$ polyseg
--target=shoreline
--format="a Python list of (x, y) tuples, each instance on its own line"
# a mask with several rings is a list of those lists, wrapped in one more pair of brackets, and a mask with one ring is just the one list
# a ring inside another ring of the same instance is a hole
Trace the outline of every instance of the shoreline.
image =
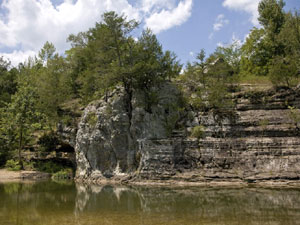
[(51, 178), (51, 174), (37, 171), (29, 171), (25, 170), (15, 171), (10, 171), (6, 169), (0, 169), (0, 183), (14, 182), (27, 181), (34, 181), (50, 179)]
[(99, 178), (95, 179), (89, 178), (81, 178), (75, 177), (73, 182), (80, 184), (106, 185), (122, 185), (137, 186), (160, 187), (223, 187), (228, 188), (232, 187), (241, 188), (245, 187), (272, 188), (300, 188), (300, 180), (290, 180), (286, 179), (272, 180), (258, 180), (250, 182), (246, 180), (236, 179), (216, 179), (212, 180), (192, 181), (175, 180), (173, 179), (163, 180), (155, 179), (157, 180), (143, 179), (131, 179), (127, 177), (119, 177), (116, 179)]
[[(159, 187), (219, 187), (230, 188), (246, 188), (250, 187), (265, 188), (300, 188), (300, 180), (277, 179), (269, 180), (256, 180), (251, 182), (247, 182), (247, 180), (237, 179), (217, 179), (197, 181), (187, 181), (171, 179), (161, 180), (163, 179), (157, 179), (153, 180), (147, 179), (141, 179), (133, 178), (129, 176), (122, 176), (112, 179), (108, 179), (103, 177), (99, 178), (80, 178), (76, 177), (72, 180), (76, 183), (80, 184), (103, 185), (121, 185), (136, 186)], [(18, 182), (31, 181), (39, 181), (46, 180), (51, 178), (51, 174), (41, 172), (37, 171), (10, 171), (6, 169), (0, 169), (0, 183)]]

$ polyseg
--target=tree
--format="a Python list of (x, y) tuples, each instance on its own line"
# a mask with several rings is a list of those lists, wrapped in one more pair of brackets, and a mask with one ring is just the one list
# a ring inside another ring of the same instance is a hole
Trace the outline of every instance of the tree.
[(12, 102), (7, 104), (6, 108), (2, 112), (1, 122), (0, 139), (4, 140), (7, 145), (11, 145), (11, 147), (16, 147), (18, 150), (19, 163), (22, 166), (21, 152), (24, 146), (30, 139), (31, 134), (35, 130), (40, 126), (41, 114), (37, 111), (36, 104), (36, 94), (33, 88), (29, 85), (27, 81), (23, 81), (19, 83), (18, 90), (12, 97)]
[(211, 55), (206, 59), (204, 60), (206, 54), (203, 49), (198, 56), (199, 62), (195, 62), (192, 64), (188, 64), (184, 74), (181, 78), (181, 82), (183, 83), (183, 90), (186, 94), (192, 107), (200, 110), (207, 111), (212, 110), (216, 112), (219, 111), (226, 111), (232, 107), (232, 102), (229, 95), (229, 91), (234, 81), (234, 74), (231, 66), (224, 60), (223, 56), (220, 52), (220, 49), (217, 49), (215, 53)]
[(281, 0), (262, 0), (259, 4), (258, 9), (259, 15), (258, 20), (260, 23), (264, 28), (267, 33), (268, 36), (274, 41), (276, 33), (277, 34), (279, 34), (282, 27), (284, 23), (285, 19), (283, 8), (286, 4)]
[(40, 59), (43, 63), (47, 63), (48, 60), (53, 59), (56, 54), (55, 55), (56, 50), (53, 44), (47, 41), (44, 45), (42, 49), (39, 51), (38, 55), (39, 61)]
[(84, 33), (80, 33), (76, 36), (72, 34), (69, 38), (72, 43), (73, 48), (68, 52), (70, 60), (76, 60), (71, 63), (75, 71), (79, 72), (77, 80), (80, 85), (80, 95), (87, 103), (95, 97), (99, 97), (105, 95), (109, 90), (117, 85), (121, 85), (124, 88), (126, 95), (127, 108), (129, 115), (132, 109), (131, 102), (132, 94), (134, 89), (142, 91), (145, 95), (145, 106), (146, 110), (150, 111), (152, 87), (158, 87), (160, 83), (179, 74), (181, 67), (174, 54), (168, 51), (163, 52), (162, 47), (153, 33), (149, 30), (144, 30), (138, 40), (132, 36), (131, 32), (138, 27), (138, 23), (134, 20), (128, 20), (123, 16), (119, 16), (114, 12), (108, 12), (103, 15), (103, 22), (97, 23), (95, 27)]
[(2, 107), (6, 104), (4, 103), (10, 102), (11, 95), (13, 95), (16, 91), (16, 85), (17, 87), (16, 81), (17, 73), (18, 73), (17, 69), (14, 68), (10, 69), (10, 62), (6, 60), (2, 57), (0, 57), (0, 107)]
[(69, 99), (72, 91), (71, 82), (69, 74), (68, 66), (63, 57), (59, 56), (53, 44), (52, 45), (48, 41), (40, 51), (38, 61), (43, 61), (43, 66), (39, 68), (35, 75), (35, 83), (36, 91), (39, 97), (38, 100), (38, 106), (40, 110), (43, 114), (47, 116), (49, 127), (55, 127), (60, 118), (59, 112), (61, 104)]
[(269, 65), (269, 75), (272, 82), (275, 86), (286, 86), (291, 87), (297, 85), (300, 73), (300, 17), (297, 11), (293, 13), (290, 12), (285, 15), (285, 22), (280, 31), (277, 37), (276, 41), (282, 46), (284, 46), (282, 53), (279, 55), (275, 55), (272, 59)]
[(299, 77), (299, 70), (297, 66), (297, 64), (298, 58), (294, 58), (293, 56), (288, 56), (284, 57), (276, 56), (272, 61), (270, 66), (269, 73), (270, 79), (274, 86), (284, 86), (291, 87), (296, 86), (298, 82), (297, 78)]
[(285, 12), (283, 11), (284, 3), (282, 0), (262, 0), (259, 4), (258, 9), (259, 15), (258, 19), (263, 28), (256, 28), (252, 29), (245, 43), (242, 47), (242, 57), (241, 64), (242, 74), (252, 74), (260, 76), (264, 76), (268, 75), (269, 71), (269, 66), (271, 62), (273, 57), (282, 55), (284, 51), (284, 45), (280, 42), (278, 42), (278, 36), (285, 22)]
[(216, 49), (216, 55), (220, 58), (221, 58), (231, 67), (233, 74), (233, 75), (238, 76), (240, 72), (241, 55), (242, 55), (241, 45), (239, 41), (237, 40), (227, 46), (221, 46)]

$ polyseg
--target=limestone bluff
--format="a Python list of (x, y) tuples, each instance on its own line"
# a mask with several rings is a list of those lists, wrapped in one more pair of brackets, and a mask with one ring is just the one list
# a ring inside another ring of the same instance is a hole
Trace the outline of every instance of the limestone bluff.
[[(143, 182), (166, 183), (179, 182), (197, 184), (205, 184), (222, 182), (246, 184), (251, 183), (261, 183), (299, 185), (300, 171), (300, 145), (298, 125), (291, 119), (289, 106), (300, 107), (300, 88), (258, 91), (244, 90), (231, 95), (235, 104), (232, 114), (216, 115), (210, 112), (195, 111), (190, 108), (180, 108), (177, 103), (181, 101), (181, 93), (172, 83), (165, 83), (158, 90), (156, 102), (151, 108), (151, 112), (145, 111), (142, 93), (134, 92), (132, 99), (132, 111), (130, 117), (126, 108), (124, 91), (119, 87), (109, 94), (108, 98), (92, 102), (85, 108), (77, 129), (63, 128), (59, 132), (75, 146), (77, 165), (76, 180), (99, 183), (104, 182), (129, 182), (136, 183)], [(194, 138), (190, 136), (191, 130), (200, 125), (204, 128), (202, 137)]]

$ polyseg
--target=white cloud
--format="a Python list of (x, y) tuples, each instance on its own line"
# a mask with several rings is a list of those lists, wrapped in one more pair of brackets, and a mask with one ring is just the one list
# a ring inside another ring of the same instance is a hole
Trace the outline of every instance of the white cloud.
[[(96, 22), (101, 20), (101, 15), (106, 11), (113, 10), (120, 14), (122, 13), (131, 19), (136, 19), (146, 24), (157, 33), (169, 29), (174, 26), (180, 25), (188, 19), (191, 13), (192, 0), (142, 0), (139, 5), (134, 6), (126, 0), (64, 0), (62, 3), (55, 6), (50, 0), (3, 0), (0, 6), (0, 48), (6, 49), (6, 53), (0, 53), (0, 54), (10, 58), (14, 65), (17, 60), (24, 61), (29, 53), (38, 52), (46, 41), (52, 42), (60, 53), (63, 53), (70, 45), (65, 41), (69, 34), (84, 31), (93, 26)], [(163, 16), (163, 22), (156, 21)], [(10, 49), (11, 53), (7, 53)], [(178, 5), (175, 4), (179, 1)]]
[(141, 4), (141, 10), (147, 13), (150, 13), (154, 11), (158, 11), (162, 9), (163, 8), (168, 8), (166, 9), (170, 10), (175, 7), (176, 0), (143, 0)]
[(30, 57), (34, 57), (36, 53), (37, 52), (29, 50), (27, 51), (19, 51), (15, 50), (11, 53), (1, 53), (2, 56), (7, 59), (10, 59), (12, 65), (17, 65), (21, 62), (27, 61), (26, 60)]
[(157, 34), (164, 30), (170, 29), (171, 27), (178, 26), (182, 24), (187, 21), (191, 14), (192, 7), (193, 1), (191, 0), (183, 0), (185, 1), (180, 1), (177, 7), (170, 10), (168, 10), (164, 9), (159, 12), (156, 12), (147, 18), (145, 20), (145, 27), (148, 27), (153, 30), (153, 32)]
[(192, 58), (194, 56), (194, 52), (192, 51), (190, 51), (189, 54)]
[(239, 11), (244, 11), (250, 14), (251, 16), (250, 20), (251, 20), (252, 24), (257, 26), (259, 24), (257, 19), (258, 17), (258, 10), (257, 10), (260, 0), (224, 0), (223, 5), (223, 6), (228, 8), (231, 9)]
[(215, 22), (213, 26), (213, 30), (215, 31), (219, 31), (223, 26), (229, 23), (229, 20), (225, 19), (225, 16), (223, 14), (219, 14), (221, 15), (218, 15)]
[(229, 20), (225, 18), (224, 14), (220, 14), (216, 17), (215, 22), (213, 25), (213, 32), (210, 33), (208, 37), (210, 41), (211, 40), (212, 40), (214, 36), (215, 32), (217, 32), (224, 26), (228, 24), (229, 24)]

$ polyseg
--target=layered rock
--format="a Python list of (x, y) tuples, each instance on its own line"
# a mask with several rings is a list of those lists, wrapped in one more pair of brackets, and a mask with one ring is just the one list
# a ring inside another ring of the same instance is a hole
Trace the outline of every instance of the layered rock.
[[(92, 103), (85, 110), (80, 123), (76, 139), (77, 173), (77, 179), (83, 179), (100, 180), (105, 178), (117, 179), (126, 177), (134, 181), (151, 180), (167, 180), (191, 182), (224, 181), (241, 181), (252, 182), (273, 180), (298, 181), (300, 177), (300, 145), (298, 123), (291, 115), (291, 110), (288, 106), (300, 107), (300, 89), (257, 92), (241, 92), (232, 96), (236, 106), (230, 113), (224, 114), (183, 110), (178, 105), (180, 98), (180, 92), (172, 84), (166, 84), (160, 88), (150, 111), (146, 111), (142, 93), (134, 93), (131, 100), (132, 111), (128, 110), (128, 98), (122, 89), (118, 89), (111, 93), (107, 100), (103, 99)], [(200, 125), (204, 128), (203, 136), (199, 138), (190, 138), (189, 134), (193, 128)]]
[(130, 174), (135, 174), (144, 167), (140, 165), (144, 154), (142, 146), (146, 140), (161, 139), (167, 139), (173, 128), (174, 122), (179, 117), (179, 113), (175, 109), (174, 103), (177, 103), (181, 93), (172, 85), (166, 84), (161, 86), (153, 103), (150, 112), (145, 110), (145, 106), (144, 97), (142, 93), (135, 92), (130, 101), (131, 106), (128, 106), (128, 96), (122, 88), (117, 89), (108, 96), (107, 101), (103, 99), (92, 103), (85, 109), (78, 129), (76, 141), (77, 171), (77, 179), (98, 179), (115, 177), (120, 177)]

